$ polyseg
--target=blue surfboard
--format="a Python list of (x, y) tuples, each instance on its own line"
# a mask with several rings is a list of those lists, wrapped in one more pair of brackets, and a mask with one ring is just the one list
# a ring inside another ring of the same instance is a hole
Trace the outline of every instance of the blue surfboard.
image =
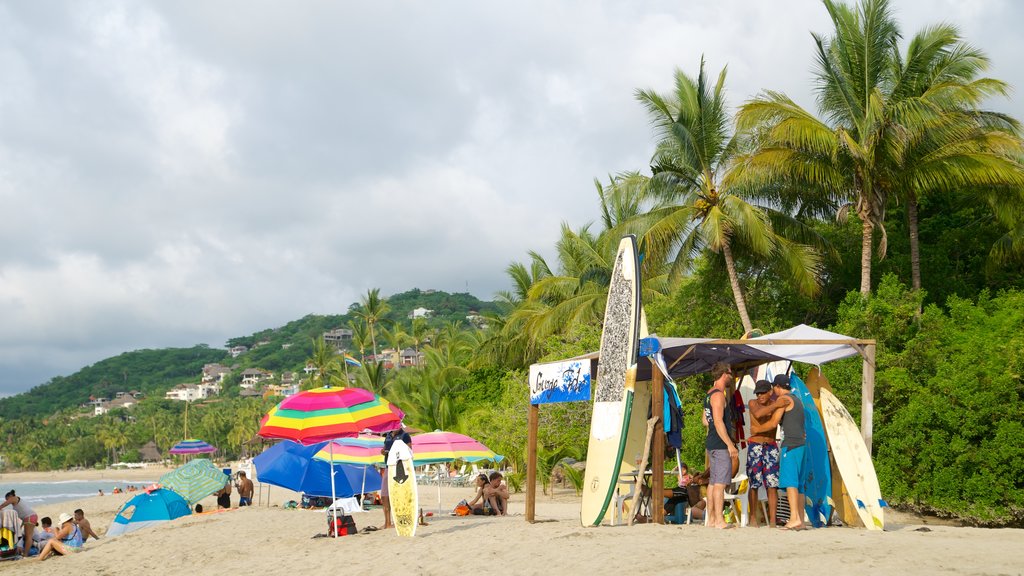
[(821, 418), (817, 410), (812, 396), (804, 383), (795, 373), (790, 373), (790, 383), (793, 391), (802, 401), (805, 413), (806, 448), (804, 465), (807, 476), (804, 492), (806, 513), (814, 527), (822, 527), (828, 525), (832, 511), (832, 492), (831, 469), (825, 432)]

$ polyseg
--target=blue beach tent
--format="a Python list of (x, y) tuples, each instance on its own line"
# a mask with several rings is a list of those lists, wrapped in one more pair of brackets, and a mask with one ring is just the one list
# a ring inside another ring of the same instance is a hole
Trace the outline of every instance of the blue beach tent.
[[(253, 459), (259, 481), (314, 496), (331, 496), (331, 463), (313, 457), (328, 443), (323, 442), (307, 446), (285, 440), (267, 449)], [(333, 469), (335, 480), (335, 496), (339, 498), (350, 497), (360, 493), (369, 493), (381, 490), (381, 477), (379, 471), (372, 466), (335, 463)]]
[(119, 510), (107, 532), (107, 536), (115, 536), (141, 529), (191, 514), (190, 506), (182, 497), (173, 491), (162, 488), (136, 495), (131, 499)]

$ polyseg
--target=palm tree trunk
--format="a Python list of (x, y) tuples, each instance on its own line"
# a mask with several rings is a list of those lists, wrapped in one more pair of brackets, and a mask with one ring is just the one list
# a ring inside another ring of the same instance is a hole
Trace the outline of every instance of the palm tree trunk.
[(729, 243), (725, 242), (722, 247), (722, 251), (725, 259), (736, 306), (744, 328), (744, 332), (750, 332), (753, 328), (746, 308), (745, 301), (740, 286), (739, 281)]
[(869, 219), (864, 215), (862, 215), (862, 246), (861, 269), (861, 282), (860, 291), (863, 297), (869, 296), (871, 291), (871, 279), (873, 226)]
[(377, 362), (377, 348), (375, 338), (375, 333), (372, 321), (369, 325), (371, 339), (373, 348), (374, 356), (374, 361)]
[(921, 290), (920, 263), (918, 229), (918, 206), (915, 197), (911, 196), (908, 200), (907, 207), (910, 243), (912, 278), (912, 287), (915, 292)]

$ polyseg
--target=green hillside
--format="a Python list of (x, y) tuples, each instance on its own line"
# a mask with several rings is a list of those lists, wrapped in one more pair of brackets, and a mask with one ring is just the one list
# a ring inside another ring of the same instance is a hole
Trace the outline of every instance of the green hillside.
[[(201, 345), (186, 349), (141, 350), (124, 353), (84, 368), (67, 377), (57, 377), (24, 393), (0, 400), (0, 418), (14, 418), (20, 416), (46, 416), (63, 409), (76, 407), (89, 400), (89, 396), (110, 398), (118, 391), (138, 390), (150, 396), (161, 396), (170, 388), (181, 383), (198, 381), (204, 364), (217, 362), (242, 369), (253, 367), (271, 371), (278, 374), (284, 371), (300, 371), (312, 353), (312, 342), (326, 331), (347, 326), (350, 321), (357, 318), (358, 303), (354, 303), (344, 315), (308, 315), (277, 328), (267, 329), (250, 335), (233, 338), (226, 343), (227, 348), (243, 345), (251, 350), (233, 360), (225, 350)], [(465, 293), (452, 294), (441, 291), (413, 289), (386, 298), (391, 311), (384, 317), (385, 323), (409, 324), (408, 316), (414, 308), (432, 309), (433, 313), (427, 320), (429, 326), (438, 327), (450, 322), (465, 322), (465, 317), (472, 312), (483, 314), (496, 311), (498, 306)]]
[(204, 364), (224, 361), (228, 356), (226, 351), (200, 345), (190, 348), (174, 348), (126, 352), (84, 368), (67, 377), (57, 377), (24, 393), (0, 400), (0, 418), (15, 418), (21, 416), (43, 416), (87, 402), (91, 396), (112, 398), (115, 392), (134, 390), (144, 392), (147, 396), (162, 395), (169, 388), (179, 383), (198, 380)]

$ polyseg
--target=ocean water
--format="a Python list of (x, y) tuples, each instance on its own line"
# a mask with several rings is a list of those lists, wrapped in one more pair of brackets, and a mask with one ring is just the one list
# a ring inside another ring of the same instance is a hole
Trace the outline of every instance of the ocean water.
[(6, 482), (0, 475), (0, 497), (12, 489), (31, 506), (49, 504), (96, 496), (101, 488), (106, 495), (110, 495), (116, 486), (125, 492), (129, 484), (141, 489), (157, 481), (155, 480), (133, 480), (129, 481), (119, 480), (80, 480), (25, 482)]

